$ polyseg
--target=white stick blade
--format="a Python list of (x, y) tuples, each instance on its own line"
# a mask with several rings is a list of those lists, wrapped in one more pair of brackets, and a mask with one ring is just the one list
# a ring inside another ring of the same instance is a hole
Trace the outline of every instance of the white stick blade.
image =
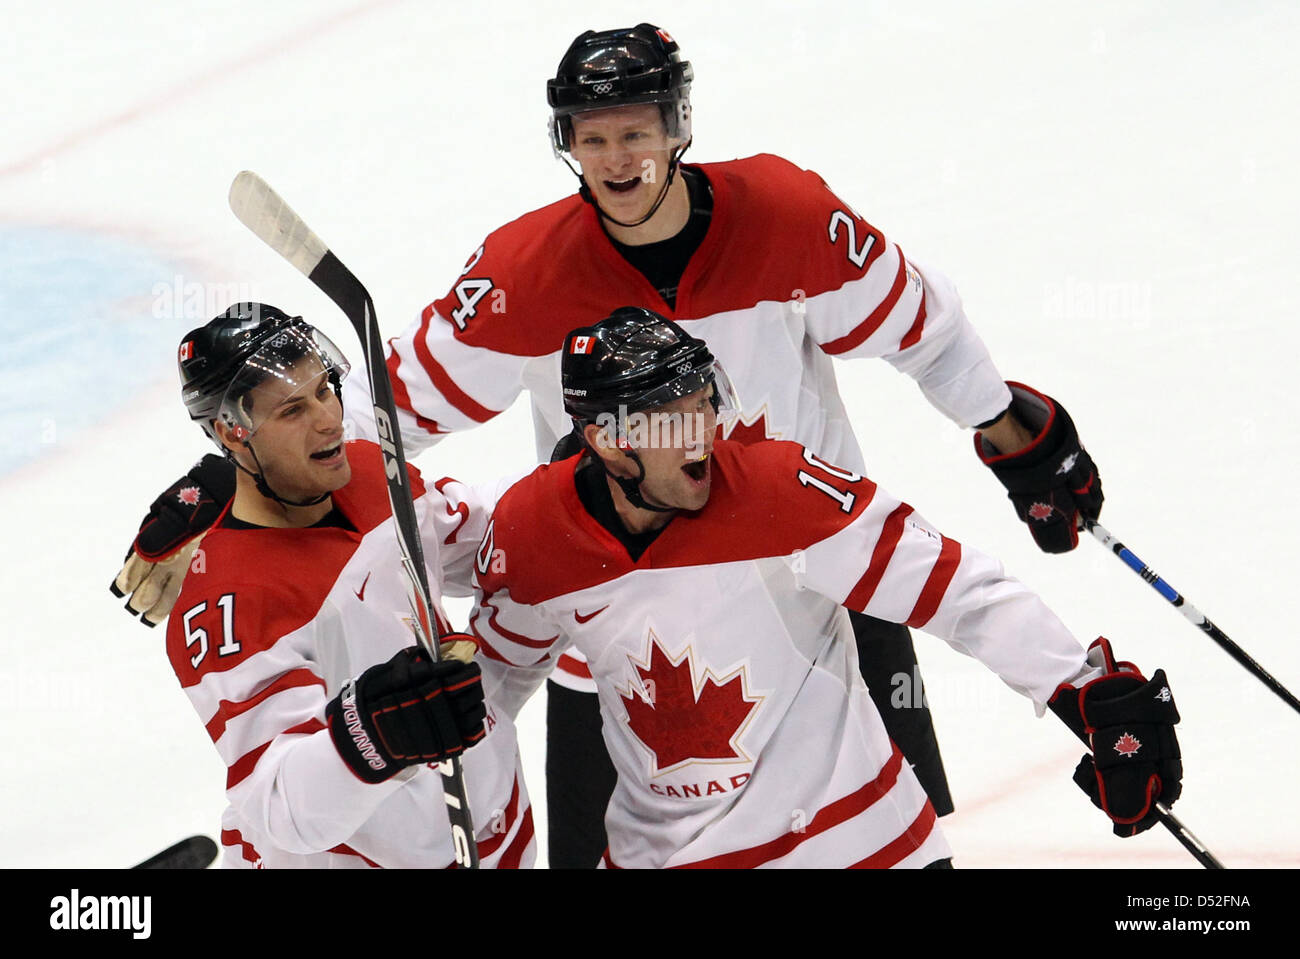
[(243, 171), (234, 178), (229, 193), (229, 204), (236, 217), (255, 234), (305, 275), (309, 275), (328, 251), (327, 245), (309, 229), (305, 223), (263, 179), (251, 171)]

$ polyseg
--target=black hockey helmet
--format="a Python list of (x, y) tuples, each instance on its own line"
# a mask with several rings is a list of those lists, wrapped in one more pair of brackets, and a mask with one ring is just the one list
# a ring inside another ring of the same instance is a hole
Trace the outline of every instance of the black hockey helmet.
[(295, 388), (304, 385), (294, 381), (294, 368), (306, 357), (315, 357), (320, 368), (313, 367), (312, 380), (323, 370), (338, 393), (351, 366), (330, 339), (298, 317), (292, 317), (272, 305), (246, 302), (234, 304), (207, 324), (186, 334), (177, 351), (183, 401), (191, 417), (219, 447), (224, 449), (212, 425), (219, 418), (245, 439), (251, 436), (260, 424), (246, 400), (249, 391), (272, 376)]
[(556, 76), (547, 82), (547, 99), (552, 110), (551, 141), (557, 156), (567, 152), (569, 146), (570, 118), (573, 114), (596, 109), (646, 103), (660, 103), (669, 138), (683, 145), (691, 140), (689, 91), (693, 76), (692, 64), (681, 59), (676, 41), (665, 31), (649, 23), (641, 23), (634, 27), (602, 31), (586, 31), (573, 41), (557, 68)]
[(716, 408), (720, 415), (737, 410), (734, 388), (703, 340), (693, 337), (674, 322), (646, 308), (623, 306), (595, 325), (570, 331), (564, 344), (561, 367), (562, 390), (565, 409), (579, 426), (596, 422), (603, 414), (620, 417), (654, 408), (713, 385)]
[[(574, 419), (572, 448), (589, 449), (583, 428), (593, 423), (603, 428), (608, 441), (636, 464), (637, 477), (617, 476), (597, 454), (597, 459), (635, 507), (655, 512), (673, 512), (672, 508), (652, 504), (643, 497), (640, 486), (645, 479), (645, 467), (634, 446), (637, 430), (656, 418), (655, 408), (713, 386), (711, 400), (720, 422), (738, 414), (739, 408), (731, 382), (703, 340), (693, 337), (674, 322), (648, 309), (623, 306), (595, 325), (574, 330), (566, 337), (561, 360), (562, 393), (566, 412)], [(654, 445), (656, 432), (641, 430)]]

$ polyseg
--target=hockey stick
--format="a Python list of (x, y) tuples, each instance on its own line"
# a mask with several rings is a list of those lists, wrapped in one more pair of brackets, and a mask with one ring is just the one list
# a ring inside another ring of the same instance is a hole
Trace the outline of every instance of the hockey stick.
[[(239, 220), (324, 292), (346, 314), (362, 343), (374, 405), (374, 414), (388, 479), (388, 491), (418, 640), (435, 662), (441, 659), (429, 587), (401, 439), (396, 427), (397, 417), (392, 388), (383, 355), (383, 347), (370, 294), (362, 284), (263, 179), (250, 171), (239, 172), (230, 187), (229, 204)], [(479, 860), (460, 757), (453, 757), (439, 764), (458, 865), (477, 869)]]
[(1157, 802), (1156, 807), (1157, 816), (1161, 822), (1190, 853), (1199, 862), (1207, 869), (1222, 869), (1226, 867), (1207, 849), (1202, 842), (1176, 818), (1164, 804)]
[(182, 840), (132, 867), (132, 869), (206, 869), (216, 858), (218, 851), (216, 843), (207, 836), (197, 835)]
[(1140, 559), (1097, 522), (1083, 518), (1082, 524), (1091, 534), (1181, 612), (1183, 616), (1204, 632), (1240, 664), (1296, 711), (1300, 713), (1300, 701), (1233, 641), (1224, 632)]

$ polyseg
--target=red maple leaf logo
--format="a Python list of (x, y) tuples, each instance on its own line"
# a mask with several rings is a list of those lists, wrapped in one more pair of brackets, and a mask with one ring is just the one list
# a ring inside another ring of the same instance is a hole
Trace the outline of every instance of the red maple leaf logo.
[(765, 440), (779, 437), (770, 434), (766, 421), (766, 408), (764, 407), (751, 421), (747, 422), (742, 419), (738, 418), (733, 422), (726, 438), (746, 445)]
[(1123, 756), (1132, 756), (1136, 754), (1141, 746), (1140, 741), (1126, 731), (1114, 744), (1115, 751)]
[(201, 498), (201, 494), (199, 488), (195, 486), (189, 486), (183, 488), (178, 491), (177, 496), (178, 500), (184, 504), (193, 506), (199, 504)]
[(1028, 513), (1030, 517), (1036, 520), (1044, 520), (1051, 516), (1053, 512), (1052, 506), (1042, 503), (1035, 503), (1029, 508)]
[(628, 726), (640, 742), (653, 754), (656, 774), (691, 760), (716, 761), (745, 761), (749, 758), (737, 749), (737, 740), (763, 698), (746, 694), (744, 666), (720, 683), (706, 669), (703, 682), (697, 689), (692, 674), (691, 647), (674, 663), (652, 634), (648, 665), (633, 661), (641, 686), (620, 694), (625, 706)]

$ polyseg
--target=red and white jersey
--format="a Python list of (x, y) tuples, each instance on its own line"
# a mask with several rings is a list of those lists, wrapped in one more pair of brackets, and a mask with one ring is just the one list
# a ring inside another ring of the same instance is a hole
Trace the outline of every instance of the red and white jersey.
[[(539, 461), (546, 462), (557, 440), (572, 430), (560, 393), (560, 349), (568, 331), (603, 319), (620, 305), (652, 308), (706, 341), (736, 384), (743, 410), (728, 436), (744, 442), (771, 438), (797, 441), (836, 463), (861, 471), (865, 465), (837, 387), (832, 357), (881, 357), (915, 378), (933, 405), (964, 427), (990, 420), (1008, 407), (1010, 395), (947, 277), (906, 258), (899, 247), (832, 193), (820, 177), (774, 155), (759, 156), (698, 166), (714, 193), (710, 228), (681, 276), (674, 307), (612, 246), (592, 206), (574, 195), (517, 219), (487, 236), (449, 293), (425, 307), (418, 322), (389, 343), (388, 359), (406, 451), (413, 456), (449, 431), (474, 427), (509, 407), (524, 389), (531, 393)], [(359, 436), (376, 436), (364, 377), (350, 377), (344, 404)], [(554, 678), (578, 689), (584, 667), (568, 662)]]
[[(417, 766), (380, 785), (366, 784), (338, 756), (325, 723), (325, 708), (344, 682), (414, 643), (406, 580), (401, 568), (380, 449), (370, 442), (348, 443), (352, 479), (332, 496), (334, 505), (357, 530), (331, 526), (296, 529), (212, 529), (201, 546), (201, 569), (191, 570), (168, 623), (167, 651), (176, 674), (228, 769), (221, 839), (226, 867), (448, 867), (456, 862), (440, 776), (434, 767)], [(483, 866), (531, 866), (535, 856), (531, 810), (520, 767), (513, 717), (489, 702), (486, 738), (464, 754), (464, 770)], [(467, 590), (475, 549), (500, 488), (471, 487), (446, 478), (428, 487), (414, 469), (409, 470), (431, 591)]]
[(856, 647), (845, 607), (930, 632), (985, 663), (1010, 686), (1042, 704), (1061, 683), (1090, 675), (1083, 648), (1050, 610), (993, 559), (950, 540), (868, 479), (826, 463), (796, 443), (777, 442), (748, 445), (720, 440), (714, 449), (711, 498), (703, 510), (676, 515), (637, 561), (585, 510), (574, 485), (576, 458), (541, 467), (502, 496), (477, 556), (479, 602), (470, 622), (484, 656), (516, 668), (493, 677), (492, 697), (504, 709), (516, 711), (570, 643), (585, 655), (598, 688), (605, 740), (619, 777), (606, 814), (609, 865), (620, 867), (913, 867), (950, 855), (927, 798), (887, 734), (859, 674)]

